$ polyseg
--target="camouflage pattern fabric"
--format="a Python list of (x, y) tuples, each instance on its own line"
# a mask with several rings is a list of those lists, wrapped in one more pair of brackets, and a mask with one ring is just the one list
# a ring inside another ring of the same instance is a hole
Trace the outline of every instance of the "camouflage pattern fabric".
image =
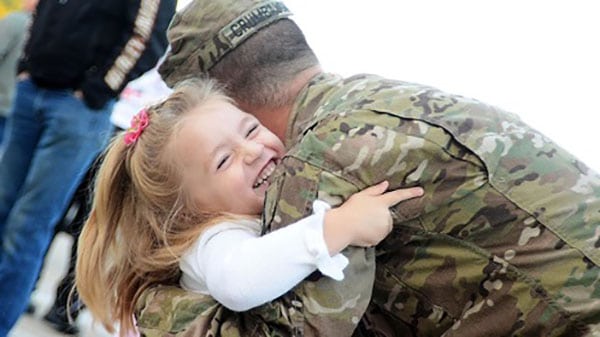
[(282, 316), (278, 306), (293, 308), (298, 304), (284, 301), (265, 305), (252, 311), (241, 314), (230, 311), (218, 303), (210, 296), (188, 292), (180, 288), (172, 286), (158, 286), (144, 293), (142, 297), (138, 302), (137, 313), (137, 324), (142, 336), (165, 336), (192, 337), (203, 336), (207, 337), (218, 336), (238, 337), (245, 336), (268, 336), (277, 337), (290, 336), (287, 332), (289, 327), (297, 325), (293, 320), (300, 320), (290, 309), (291, 316)]
[[(600, 196), (600, 177), (548, 139), (519, 120), (516, 116), (472, 99), (447, 94), (433, 88), (366, 75), (344, 79), (334, 75), (324, 74), (313, 79), (297, 100), (287, 135), (288, 153), (272, 177), (272, 184), (268, 190), (264, 214), (265, 232), (277, 229), (311, 212), (311, 201), (318, 197), (336, 206), (355, 192), (385, 179), (394, 187), (422, 186), (425, 190), (424, 198), (405, 202), (393, 209), (394, 231), (374, 249), (350, 247), (343, 252), (352, 260), (344, 280), (339, 282), (315, 275), (269, 306), (231, 316), (220, 314), (217, 326), (237, 326), (236, 332), (220, 331), (221, 336), (329, 336), (600, 336)], [(186, 327), (192, 328), (206, 317), (190, 310), (174, 308), (154, 317), (153, 324), (146, 323), (144, 310), (139, 318), (142, 333), (174, 317), (188, 317)], [(171, 301), (146, 298), (140, 305), (147, 310)], [(180, 294), (193, 302), (192, 294)], [(274, 317), (279, 324), (268, 325)], [(203, 309), (209, 315), (215, 309)]]

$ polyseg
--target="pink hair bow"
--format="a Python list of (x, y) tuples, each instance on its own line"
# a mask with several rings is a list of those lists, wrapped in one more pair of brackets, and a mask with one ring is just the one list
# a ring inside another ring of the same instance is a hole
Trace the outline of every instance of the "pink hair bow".
[(124, 138), (125, 144), (129, 146), (135, 143), (140, 136), (143, 130), (148, 126), (149, 122), (149, 118), (148, 113), (146, 109), (142, 109), (132, 118), (130, 128), (126, 132)]

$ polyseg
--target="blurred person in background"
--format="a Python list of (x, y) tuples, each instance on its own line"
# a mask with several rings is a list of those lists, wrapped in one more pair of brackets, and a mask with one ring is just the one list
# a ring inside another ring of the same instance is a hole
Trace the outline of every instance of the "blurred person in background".
[(24, 41), (26, 37), (27, 29), (31, 14), (37, 4), (38, 0), (28, 0), (22, 2), (22, 7), (20, 11), (15, 11), (0, 19), (0, 145), (3, 137), (6, 118), (12, 105), (16, 80), (17, 63), (22, 51)]
[[(78, 238), (84, 223), (88, 216), (91, 206), (91, 194), (93, 186), (93, 182), (97, 168), (96, 160), (86, 172), (85, 177), (79, 185), (68, 208), (55, 228), (55, 233), (63, 232), (73, 237), (73, 241), (67, 274), (61, 280), (56, 291), (56, 296), (51, 308), (43, 317), (55, 330), (69, 334), (77, 334), (79, 329), (75, 321), (83, 305), (79, 299), (77, 291), (70, 298), (71, 290), (74, 284), (74, 276)], [(128, 83), (119, 96), (118, 100), (115, 104), (111, 114), (111, 121), (116, 131), (121, 131), (127, 129), (133, 116), (144, 107), (164, 99), (171, 91), (162, 80), (155, 67), (138, 78)], [(28, 309), (28, 313), (33, 313), (36, 309), (32, 301)]]
[(70, 201), (85, 172), (111, 135), (110, 113), (116, 98), (128, 82), (153, 67), (166, 48), (166, 29), (175, 10), (175, 0), (106, 1), (58, 0), (41, 0), (36, 8), (28, 38), (18, 70), (19, 78), (12, 110), (7, 121), (7, 130), (0, 158), (0, 299), (0, 337), (6, 336), (27, 305), (28, 299), (56, 224)]

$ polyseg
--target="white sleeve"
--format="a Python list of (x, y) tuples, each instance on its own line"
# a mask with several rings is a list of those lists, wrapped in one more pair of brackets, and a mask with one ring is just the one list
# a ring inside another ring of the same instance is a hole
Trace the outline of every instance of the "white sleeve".
[(245, 311), (270, 301), (284, 294), (317, 269), (326, 275), (338, 280), (344, 279), (343, 270), (349, 262), (341, 253), (330, 257), (323, 235), (323, 224), (324, 214), (330, 205), (318, 200), (313, 203), (314, 214), (276, 231), (259, 237), (256, 231), (234, 227), (212, 233), (205, 232), (194, 249), (195, 261), (188, 261), (187, 269), (193, 269), (192, 274), (202, 278), (211, 296), (228, 308), (235, 311)]

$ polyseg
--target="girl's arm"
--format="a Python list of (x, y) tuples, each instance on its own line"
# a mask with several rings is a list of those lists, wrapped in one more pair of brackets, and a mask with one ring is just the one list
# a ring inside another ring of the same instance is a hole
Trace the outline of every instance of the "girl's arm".
[[(330, 256), (323, 235), (323, 225), (324, 211), (330, 207), (322, 201), (314, 201), (314, 214), (284, 228), (261, 237), (258, 231), (239, 224), (223, 223), (212, 227), (203, 234), (193, 250), (182, 259), (181, 268), (184, 273), (182, 281), (184, 286), (197, 291), (206, 291), (218, 301), (228, 308), (235, 311), (245, 311), (270, 301), (288, 291), (318, 268), (324, 274), (336, 279), (343, 279), (343, 268), (349, 263), (341, 253)], [(207, 289), (202, 289), (202, 282)]]
[(418, 188), (391, 192), (382, 195), (388, 184), (380, 184), (356, 194), (340, 207), (327, 212), (330, 206), (320, 200), (313, 203), (313, 214), (295, 223), (263, 236), (258, 236), (258, 230), (252, 230), (250, 226), (232, 223), (219, 224), (207, 230), (201, 237), (194, 248), (182, 258), (180, 265), (184, 275), (182, 279), (183, 285), (191, 290), (207, 292), (226, 307), (235, 311), (245, 311), (270, 301), (284, 294), (317, 269), (324, 274), (337, 280), (343, 279), (343, 269), (348, 263), (347, 259), (339, 252), (349, 244), (362, 245), (372, 245), (378, 242), (389, 233), (391, 221), (388, 208), (399, 201), (420, 195), (422, 190)]

